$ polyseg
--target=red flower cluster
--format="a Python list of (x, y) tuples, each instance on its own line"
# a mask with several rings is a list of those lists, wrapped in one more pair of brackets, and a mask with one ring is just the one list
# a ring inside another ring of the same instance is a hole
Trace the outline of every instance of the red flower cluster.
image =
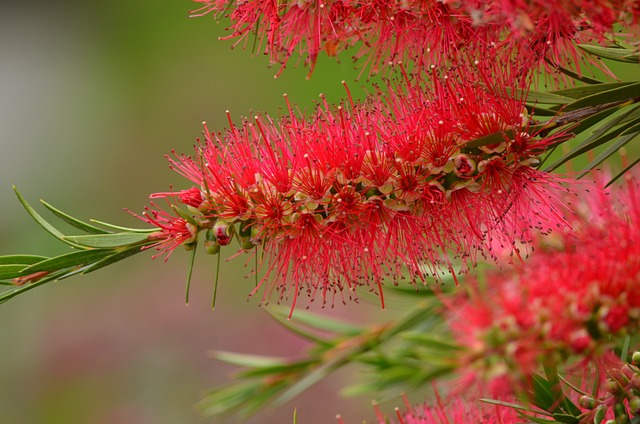
[(640, 321), (640, 205), (637, 180), (629, 179), (626, 186), (607, 192), (603, 190), (591, 190), (578, 206), (572, 223), (574, 231), (541, 238), (534, 245), (538, 250), (515, 276), (511, 273), (492, 274), (487, 288), (478, 289), (467, 302), (456, 302), (455, 307), (450, 309), (451, 326), (458, 341), (469, 349), (461, 360), (471, 379), (487, 377), (496, 381), (507, 377), (507, 385), (514, 387), (544, 360), (563, 361), (576, 355), (580, 358), (600, 359), (608, 349), (613, 338), (638, 332)]
[[(517, 422), (519, 416), (515, 409), (503, 406), (494, 405), (481, 402), (477, 400), (474, 401), (468, 400), (457, 399), (446, 405), (439, 405), (435, 406), (423, 405), (413, 408), (399, 415), (397, 424), (441, 424), (464, 423), (487, 424), (512, 424)], [(378, 421), (381, 423), (387, 422), (385, 421)]]
[[(369, 285), (377, 292), (385, 278), (397, 283), (404, 276), (414, 283), (455, 269), (451, 258), (458, 257), (464, 265), (473, 264), (478, 253), (494, 256), (495, 245), (510, 251), (516, 241), (530, 241), (533, 229), (544, 232), (567, 225), (558, 209), (557, 180), (535, 169), (537, 155), (561, 136), (540, 137), (532, 132), (522, 101), (507, 98), (504, 89), (493, 91), (472, 81), (471, 72), (480, 73), (479, 69), (466, 71), (461, 80), (434, 75), (430, 83), (390, 85), (362, 104), (344, 105), (334, 108), (324, 103), (308, 121), (292, 111), (276, 125), (269, 117), (258, 116), (221, 134), (206, 132), (204, 140), (198, 145), (196, 157), (175, 156), (171, 166), (199, 187), (175, 194), (179, 202), (187, 204), (189, 212), (180, 213), (174, 218), (185, 225), (166, 224), (163, 211), (151, 211), (145, 220), (162, 228), (158, 248), (171, 251), (180, 239), (192, 244), (191, 230), (207, 232), (208, 250), (215, 252), (237, 235), (243, 249), (262, 248), (264, 280), (273, 282), (265, 292), (266, 299), (275, 287), (283, 298), (306, 290), (312, 298), (318, 290), (325, 301), (327, 293), (348, 292), (347, 297), (354, 298), (356, 286)], [(492, 134), (498, 138), (482, 143), (477, 139)], [(154, 197), (171, 196), (163, 192)]]
[(192, 13), (197, 17), (209, 13), (228, 16), (231, 21), (229, 38), (239, 38), (238, 44), (257, 35), (261, 49), (284, 68), (289, 58), (298, 52), (304, 58), (312, 73), (318, 55), (324, 51), (331, 57), (341, 50), (356, 44), (360, 46), (353, 59), (366, 56), (371, 71), (376, 72), (389, 64), (413, 62), (418, 68), (434, 64), (458, 62), (462, 56), (477, 57), (477, 48), (501, 45), (509, 48), (501, 49), (497, 61), (516, 54), (531, 66), (537, 66), (546, 57), (556, 63), (565, 64), (570, 61), (577, 67), (575, 41), (602, 40), (613, 31), (613, 25), (617, 21), (637, 25), (640, 9), (637, 0), (544, 1), (502, 0), (485, 1), (475, 0), (284, 0), (244, 1), (222, 0), (194, 0), (203, 6)]

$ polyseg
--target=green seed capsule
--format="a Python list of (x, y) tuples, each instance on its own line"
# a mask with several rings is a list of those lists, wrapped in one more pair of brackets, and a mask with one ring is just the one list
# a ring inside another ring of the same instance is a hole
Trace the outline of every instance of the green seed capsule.
[(635, 416), (640, 415), (640, 397), (635, 397), (635, 396), (630, 399), (629, 400), (629, 408), (631, 413)]
[(580, 397), (579, 402), (579, 403), (583, 408), (591, 410), (595, 408), (596, 404), (596, 400), (591, 396), (590, 396), (585, 395)]
[(206, 253), (211, 254), (215, 254), (219, 253), (220, 249), (220, 245), (217, 240), (214, 232), (212, 228), (209, 228), (205, 234), (205, 238), (204, 245)]

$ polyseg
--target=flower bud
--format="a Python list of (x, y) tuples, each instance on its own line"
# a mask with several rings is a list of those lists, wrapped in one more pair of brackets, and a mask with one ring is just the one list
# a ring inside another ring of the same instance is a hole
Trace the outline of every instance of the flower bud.
[(579, 402), (580, 406), (586, 409), (587, 409), (591, 410), (595, 408), (596, 404), (596, 400), (592, 396), (584, 395), (580, 397)]
[(468, 177), (473, 175), (476, 170), (476, 163), (470, 158), (465, 154), (459, 154), (453, 159), (454, 167), (453, 171), (456, 176), (461, 177)]
[(635, 351), (632, 355), (632, 363), (636, 365), (639, 365), (640, 363), (640, 351)]
[(609, 378), (605, 380), (604, 385), (604, 390), (613, 395), (619, 394), (621, 389), (620, 386), (617, 381), (611, 378)]
[(635, 396), (630, 399), (629, 400), (629, 408), (631, 413), (635, 416), (640, 415), (640, 397)]
[(629, 418), (625, 405), (621, 402), (617, 402), (614, 406), (615, 423), (618, 424), (625, 424), (629, 423)]
[(225, 221), (217, 221), (213, 228), (213, 233), (218, 243), (222, 246), (225, 246), (231, 243), (233, 232), (233, 225), (231, 225)]
[(178, 195), (180, 202), (187, 205), (197, 209), (202, 203), (204, 199), (201, 190), (195, 187), (189, 188), (191, 189), (181, 191)]
[(209, 228), (205, 234), (205, 238), (204, 245), (206, 253), (211, 254), (215, 254), (219, 253), (220, 245), (217, 240), (214, 233), (213, 229)]

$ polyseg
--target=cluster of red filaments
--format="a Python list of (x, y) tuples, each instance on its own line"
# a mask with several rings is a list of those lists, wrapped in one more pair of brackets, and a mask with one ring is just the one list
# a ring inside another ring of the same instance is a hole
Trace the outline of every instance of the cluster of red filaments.
[(527, 385), (525, 379), (543, 360), (562, 362), (570, 358), (587, 359), (600, 361), (611, 348), (611, 341), (615, 338), (636, 334), (640, 326), (640, 205), (637, 180), (629, 178), (626, 184), (608, 193), (604, 190), (593, 190), (576, 205), (577, 214), (570, 219), (574, 231), (559, 232), (535, 241), (536, 253), (517, 273), (492, 273), (487, 288), (478, 291), (471, 298), (453, 305), (449, 312), (455, 336), (469, 351), (460, 359), (468, 377), (473, 379), (502, 381), (502, 388), (508, 391)]
[[(392, 85), (360, 105), (350, 101), (341, 106), (320, 105), (310, 119), (301, 118), (287, 102), (289, 113), (277, 124), (260, 115), (236, 128), (229, 118), (230, 128), (223, 134), (209, 132), (205, 124), (205, 137), (197, 147), (196, 157), (174, 156), (171, 166), (198, 186), (175, 194), (161, 193), (153, 197), (172, 197), (187, 206), (187, 212), (174, 207), (179, 225), (167, 224), (165, 212), (149, 210), (146, 220), (159, 227), (157, 248), (171, 252), (181, 239), (190, 245), (196, 240), (193, 234), (204, 231), (206, 250), (213, 254), (237, 236), (244, 251), (262, 250), (259, 257), (266, 284), (265, 299), (276, 289), (281, 297), (296, 296), (305, 289), (312, 299), (319, 290), (324, 300), (329, 292), (354, 299), (357, 286), (367, 285), (381, 294), (380, 287), (385, 278), (395, 283), (404, 278), (424, 282), (454, 270), (454, 260), (462, 270), (476, 261), (477, 255), (496, 256), (495, 249), (516, 250), (514, 243), (531, 240), (532, 230), (545, 232), (566, 224), (558, 210), (557, 181), (536, 169), (538, 155), (559, 136), (543, 138), (533, 134), (522, 101), (507, 99), (505, 93), (435, 74), (430, 82)], [(490, 143), (478, 143), (480, 137), (498, 134)]]
[(238, 38), (240, 43), (258, 38), (259, 49), (284, 66), (289, 58), (298, 54), (305, 59), (312, 73), (319, 53), (335, 56), (339, 51), (354, 45), (360, 46), (353, 59), (365, 57), (372, 72), (376, 72), (390, 63), (412, 63), (419, 67), (459, 61), (461, 57), (474, 53), (476, 49), (498, 44), (509, 47), (501, 52), (507, 57), (517, 52), (532, 67), (548, 59), (564, 64), (575, 59), (579, 55), (571, 42), (604, 41), (613, 31), (613, 24), (617, 22), (626, 23), (631, 27), (639, 21), (640, 9), (637, 0), (535, 0), (531, 1), (513, 0), (486, 1), (472, 0), (283, 0), (245, 1), (223, 0), (194, 0), (203, 6), (192, 13), (196, 17), (209, 13), (230, 18), (231, 22), (229, 38)]

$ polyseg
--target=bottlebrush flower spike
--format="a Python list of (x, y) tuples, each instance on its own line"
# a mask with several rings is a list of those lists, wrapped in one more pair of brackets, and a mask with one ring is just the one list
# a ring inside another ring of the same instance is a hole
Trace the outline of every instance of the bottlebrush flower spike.
[(461, 8), (452, 3), (435, 0), (419, 0), (397, 1), (375, 0), (358, 1), (352, 0), (316, 0), (254, 1), (241, 2), (229, 0), (194, 0), (202, 7), (192, 12), (192, 16), (200, 16), (211, 13), (228, 16), (231, 21), (230, 34), (227, 38), (239, 38), (236, 44), (243, 42), (253, 33), (258, 40), (258, 49), (269, 55), (272, 61), (282, 64), (281, 73), (291, 56), (298, 52), (310, 69), (309, 77), (313, 71), (318, 55), (324, 52), (329, 56), (335, 56), (338, 52), (359, 42), (361, 46), (353, 59), (366, 56), (371, 71), (376, 72), (390, 63), (412, 62), (419, 66), (438, 64), (445, 60), (452, 60), (460, 47), (481, 42), (478, 34), (482, 29), (475, 26), (472, 18)]
[[(187, 222), (178, 232), (164, 211), (150, 211), (141, 218), (162, 228), (156, 248), (171, 251), (180, 239), (192, 243), (191, 233), (215, 228), (222, 221), (239, 238), (244, 251), (256, 246), (264, 275), (258, 287), (265, 287), (263, 300), (267, 300), (275, 290), (281, 298), (293, 297), (293, 304), (302, 291), (313, 299), (319, 291), (322, 297), (357, 298), (355, 288), (366, 284), (382, 296), (381, 288), (384, 278), (396, 282), (405, 277), (413, 283), (452, 272), (454, 258), (471, 265), (479, 254), (493, 257), (492, 247), (500, 244), (510, 250), (516, 241), (530, 241), (532, 229), (544, 231), (567, 225), (560, 213), (556, 191), (560, 186), (556, 179), (533, 168), (535, 157), (560, 136), (538, 138), (532, 131), (521, 100), (509, 99), (468, 82), (471, 78), (456, 79), (434, 74), (432, 81), (390, 85), (361, 104), (342, 105), (334, 108), (324, 102), (307, 121), (287, 103), (289, 114), (278, 124), (263, 115), (231, 127), (224, 133), (210, 133), (205, 124), (205, 136), (196, 149), (196, 157), (176, 155), (170, 160), (174, 169), (198, 185), (202, 203), (195, 210), (191, 195), (162, 193), (151, 197), (170, 197), (191, 206)], [(472, 140), (503, 130), (497, 146), (472, 146)], [(176, 220), (186, 220), (183, 212)]]
[[(441, 404), (436, 406), (422, 405), (415, 407), (407, 408), (407, 411), (397, 411), (398, 420), (394, 422), (397, 424), (439, 424), (462, 423), (501, 424), (509, 424), (518, 422), (519, 416), (515, 409), (503, 406), (494, 405), (481, 402), (477, 400), (468, 400), (456, 399), (447, 405)], [(380, 424), (387, 422), (383, 420), (379, 420)]]
[(470, 350), (461, 360), (469, 379), (508, 379), (510, 388), (526, 386), (526, 377), (545, 359), (561, 363), (570, 358), (602, 360), (615, 338), (637, 332), (640, 324), (640, 245), (637, 240), (640, 235), (640, 203), (638, 197), (638, 182), (636, 178), (628, 178), (625, 185), (613, 189), (609, 192), (599, 189), (592, 190), (577, 203), (577, 215), (572, 217), (573, 232), (559, 232), (549, 237), (541, 237), (534, 242), (536, 252), (516, 274), (505, 272), (490, 275), (490, 283), (486, 289), (476, 291), (467, 302), (456, 302), (449, 312), (452, 329), (458, 341)]

